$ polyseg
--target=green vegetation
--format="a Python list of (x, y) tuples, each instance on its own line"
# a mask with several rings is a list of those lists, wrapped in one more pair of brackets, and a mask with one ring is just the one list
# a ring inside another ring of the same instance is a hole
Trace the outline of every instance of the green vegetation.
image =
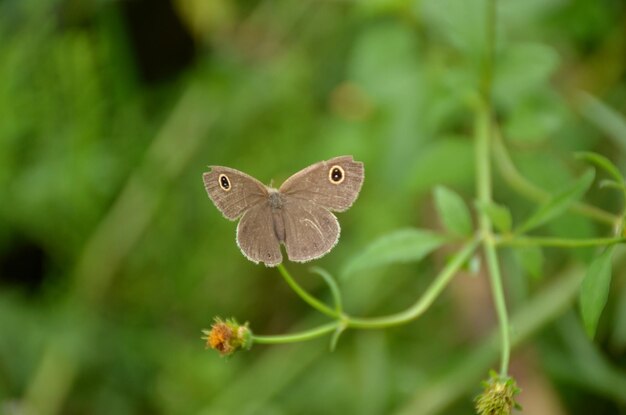
[[(121, 2), (56, 0), (4, 0), (0, 5), (0, 414), (419, 414), (516, 413), (519, 402), (528, 414), (615, 414), (626, 409), (626, 288), (624, 241), (626, 146), (626, 44), (622, 38), (626, 7), (621, 1), (495, 0), (432, 0), (359, 2), (186, 0)], [(328, 255), (310, 264), (285, 263), (276, 268), (257, 267), (238, 252), (234, 224), (224, 219), (207, 198), (201, 177), (208, 164), (228, 165), (277, 185), (302, 166), (347, 153), (366, 164), (365, 182), (356, 204), (338, 216), (342, 227), (340, 242)], [(205, 349), (204, 339), (221, 353)]]

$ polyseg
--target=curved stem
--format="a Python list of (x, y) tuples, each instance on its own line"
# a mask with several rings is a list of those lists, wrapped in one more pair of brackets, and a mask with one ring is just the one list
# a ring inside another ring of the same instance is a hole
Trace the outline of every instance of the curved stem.
[(341, 321), (338, 320), (315, 328), (313, 329), (297, 333), (282, 335), (267, 335), (263, 336), (259, 335), (252, 335), (252, 342), (260, 344), (274, 344), (291, 343), (309, 340), (325, 335), (334, 331), (341, 326)]
[(293, 290), (309, 304), (319, 311), (335, 319), (335, 321), (304, 332), (285, 335), (252, 336), (254, 342), (268, 344), (290, 343), (307, 340), (325, 335), (342, 327), (349, 328), (371, 329), (388, 327), (406, 323), (420, 316), (435, 300), (456, 273), (475, 251), (480, 241), (480, 237), (475, 237), (461, 249), (439, 274), (419, 300), (412, 306), (401, 312), (387, 316), (368, 318), (351, 317), (333, 310), (312, 296), (301, 287), (289, 273), (281, 263), (278, 267), (279, 271)]
[(342, 317), (340, 313), (323, 303), (314, 297), (298, 284), (295, 280), (286, 269), (282, 263), (277, 266), (279, 271), (289, 286), (307, 303), (317, 310), (326, 315), (333, 318), (338, 319)]
[[(494, 159), (502, 176), (512, 188), (522, 195), (536, 202), (543, 202), (550, 198), (549, 193), (529, 181), (518, 171), (511, 158), (503, 142), (502, 138), (498, 129), (494, 127), (493, 144), (493, 153)], [(580, 202), (576, 202), (571, 205), (570, 209), (575, 212), (600, 222), (613, 226), (619, 220), (618, 216), (593, 206)]]
[(421, 297), (416, 303), (404, 311), (387, 316), (370, 318), (360, 318), (345, 316), (344, 321), (347, 327), (355, 328), (370, 329), (388, 327), (403, 324), (416, 318), (422, 314), (434, 301), (440, 294), (456, 273), (475, 251), (480, 239), (476, 237), (463, 247), (438, 275)]
[(597, 246), (603, 246), (626, 242), (626, 238), (622, 237), (614, 238), (596, 238), (574, 239), (550, 237), (518, 237), (506, 235), (498, 235), (500, 236), (495, 236), (494, 241), (497, 246), (523, 247), (536, 246), (545, 246), (571, 248)]

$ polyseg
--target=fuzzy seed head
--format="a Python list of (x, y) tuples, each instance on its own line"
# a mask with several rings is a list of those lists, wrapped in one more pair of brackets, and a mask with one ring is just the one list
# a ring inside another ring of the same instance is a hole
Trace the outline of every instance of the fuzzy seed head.
[(520, 390), (517, 386), (514, 379), (506, 377), (502, 377), (492, 371), (488, 381), (483, 382), (484, 389), (482, 394), (475, 399), (477, 415), (509, 415), (513, 413), (513, 409), (522, 409), (515, 400), (515, 396), (519, 394)]

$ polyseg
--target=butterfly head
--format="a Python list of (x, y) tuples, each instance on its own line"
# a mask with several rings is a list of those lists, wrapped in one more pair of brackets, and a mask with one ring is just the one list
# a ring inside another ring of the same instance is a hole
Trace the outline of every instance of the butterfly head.
[(275, 189), (270, 188), (269, 191), (269, 203), (271, 208), (274, 209), (282, 209), (283, 205), (283, 198), (279, 191)]

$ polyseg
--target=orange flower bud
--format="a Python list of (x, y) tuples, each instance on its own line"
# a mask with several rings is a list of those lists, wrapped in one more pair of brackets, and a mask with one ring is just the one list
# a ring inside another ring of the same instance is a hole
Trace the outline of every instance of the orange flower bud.
[(241, 325), (234, 319), (223, 320), (217, 316), (210, 330), (203, 330), (204, 336), (201, 338), (206, 341), (206, 348), (210, 348), (218, 351), (223, 356), (229, 356), (241, 349), (250, 349), (252, 342), (251, 332), (247, 324)]

